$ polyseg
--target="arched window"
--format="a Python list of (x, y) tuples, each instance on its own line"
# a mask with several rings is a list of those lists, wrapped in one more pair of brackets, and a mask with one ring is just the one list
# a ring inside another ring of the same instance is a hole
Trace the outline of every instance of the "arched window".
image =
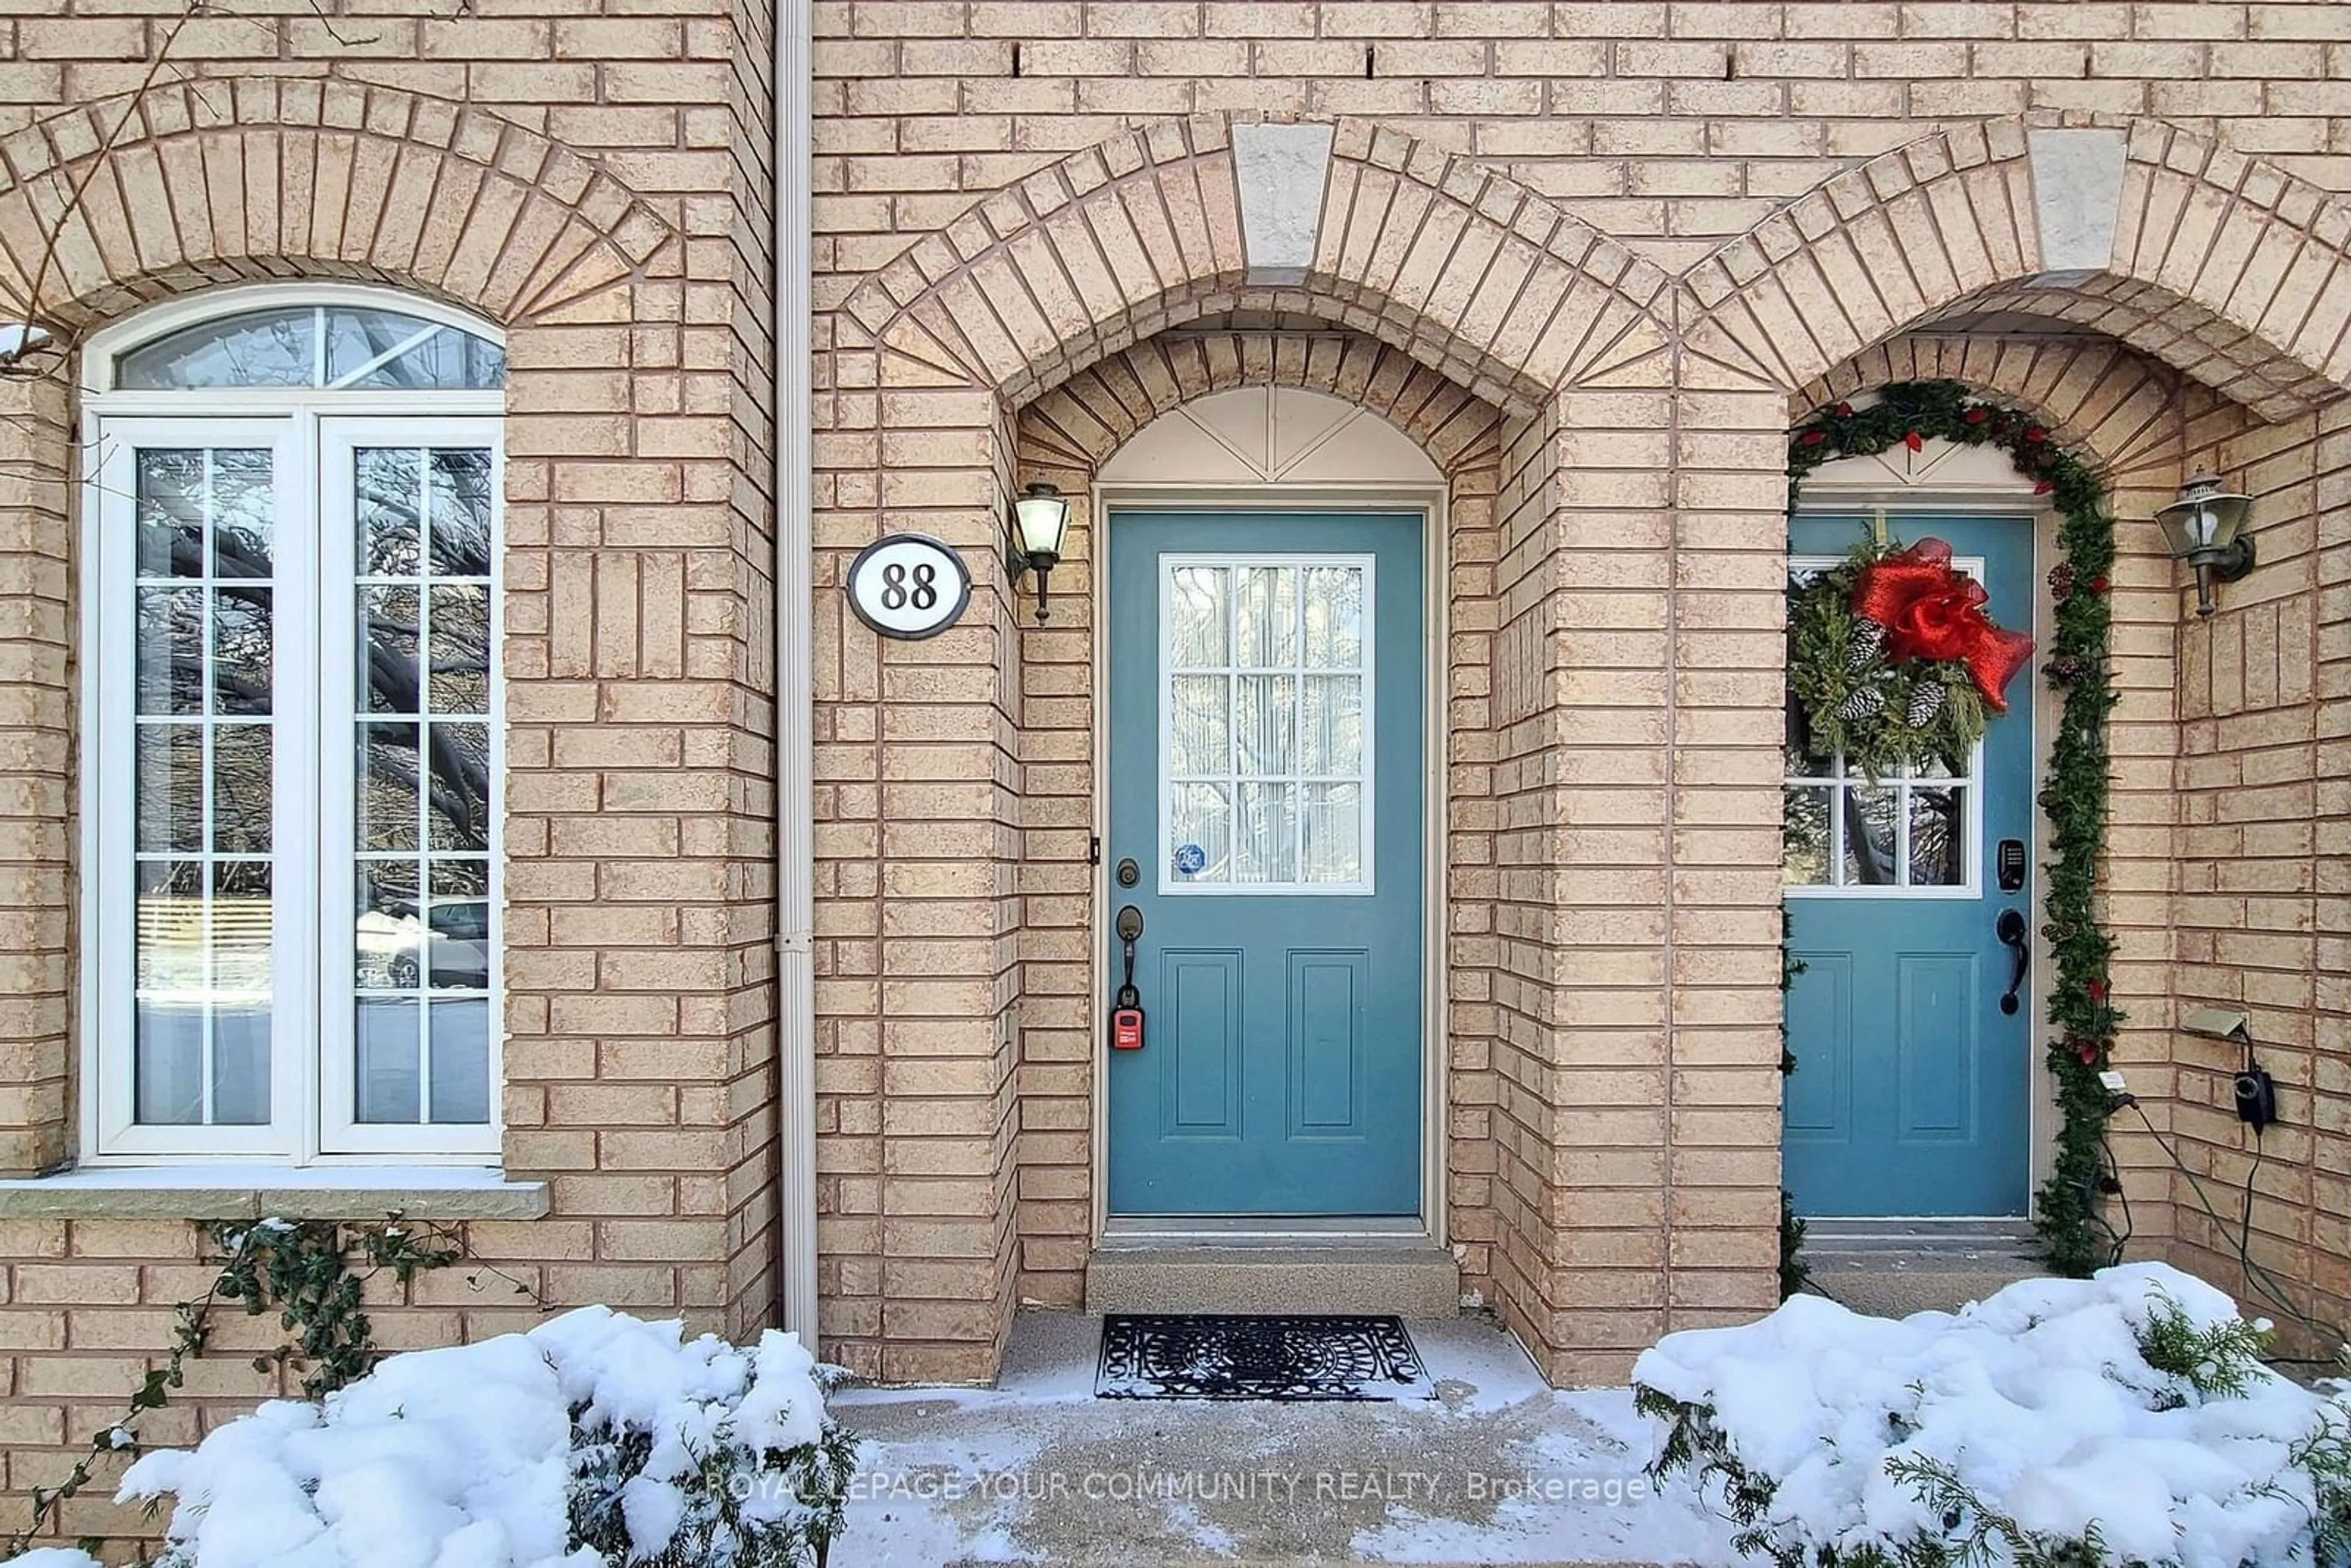
[(145, 340), (111, 358), (111, 389), (152, 391), (226, 388), (417, 391), (499, 390), (506, 368), (503, 349), (473, 329), (375, 305), (323, 302), (312, 305), (265, 307), (204, 321)]
[(97, 337), (87, 351), (83, 591), (87, 714), (84, 804), (85, 1153), (97, 1161), (246, 1157), (283, 1162), (404, 1156), (482, 1161), (496, 1157), (500, 913), (499, 578), (503, 350), (487, 327), (384, 289), (287, 287), (231, 290), (150, 312)]

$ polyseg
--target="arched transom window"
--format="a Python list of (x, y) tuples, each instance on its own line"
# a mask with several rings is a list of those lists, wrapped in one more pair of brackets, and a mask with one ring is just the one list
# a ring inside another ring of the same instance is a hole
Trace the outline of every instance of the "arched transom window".
[(85, 1152), (97, 1160), (242, 1157), (288, 1163), (395, 1157), (487, 1161), (496, 1154), (500, 835), (499, 579), (503, 350), (486, 328), (384, 290), (261, 289), (158, 311), (99, 336), (88, 350), (83, 628), (87, 658)]

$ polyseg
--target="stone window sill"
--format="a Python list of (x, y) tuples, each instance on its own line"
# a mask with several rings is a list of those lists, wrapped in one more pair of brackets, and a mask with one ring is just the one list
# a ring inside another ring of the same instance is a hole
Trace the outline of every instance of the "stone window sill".
[(82, 1167), (43, 1177), (0, 1179), (0, 1218), (235, 1219), (277, 1217), (293, 1219), (381, 1220), (392, 1213), (426, 1220), (518, 1220), (540, 1218), (549, 1211), (549, 1188), (545, 1182), (509, 1180), (496, 1170), (426, 1166), (320, 1166), (285, 1168), (215, 1166)]

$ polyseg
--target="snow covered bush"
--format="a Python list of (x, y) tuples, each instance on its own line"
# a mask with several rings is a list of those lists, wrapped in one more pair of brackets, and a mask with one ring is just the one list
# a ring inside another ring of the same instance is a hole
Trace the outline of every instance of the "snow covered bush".
[(157, 1568), (783, 1568), (822, 1563), (841, 1524), (854, 1443), (825, 1416), (819, 1370), (795, 1336), (770, 1331), (747, 1350), (709, 1335), (686, 1342), (678, 1322), (648, 1322), (593, 1306), (483, 1343), (398, 1354), (321, 1401), (276, 1401), (214, 1430), (195, 1449), (151, 1451), (124, 1474), (123, 1499), (178, 1498)]
[(1799, 1295), (1752, 1325), (1671, 1334), (1638, 1359), (1633, 1373), (1638, 1404), (1663, 1426), (1656, 1473), (1687, 1468), (1709, 1483), (1741, 1531), (1738, 1545), (1787, 1568), (1931, 1568), (2012, 1563), (2027, 1568), (2197, 1568), (2351, 1563), (2351, 1406), (2342, 1387), (2318, 1394), (2277, 1375), (2259, 1361), (2269, 1325), (2243, 1321), (2224, 1293), (2163, 1264), (2110, 1267), (2086, 1281), (2040, 1279), (2020, 1282), (1956, 1313), (1924, 1312), (1900, 1322), (1860, 1316), (1823, 1298)]

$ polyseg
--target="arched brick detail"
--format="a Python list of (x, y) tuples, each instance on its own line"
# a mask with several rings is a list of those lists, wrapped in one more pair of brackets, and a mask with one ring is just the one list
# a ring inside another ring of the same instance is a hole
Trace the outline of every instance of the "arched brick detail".
[(2183, 438), (2180, 375), (2110, 339), (2092, 336), (2028, 339), (1921, 332), (1906, 334), (1855, 356), (1792, 394), (1789, 405), (1792, 423), (1824, 403), (1899, 381), (1952, 379), (2031, 411), (2059, 440), (2087, 454), (2116, 482), (2175, 483)]
[(2351, 260), (2351, 202), (2174, 126), (2130, 122), (2110, 262), (2087, 278), (2043, 268), (2027, 132), (2058, 121), (2033, 115), (1943, 129), (1836, 176), (1729, 243), (1690, 272), (1692, 350), (1729, 368), (1788, 387), (1802, 386), (1875, 343), (1921, 324), (2017, 326), (2018, 315), (2097, 328), (2276, 420), (2310, 409), (2351, 379), (2351, 298), (2335, 281)]
[[(1056, 579), (1055, 645), (1049, 651), (1031, 634), (1031, 690), (1053, 695), (1051, 708), (1031, 708), (1021, 737), (1029, 784), (1022, 799), (1029, 885), (1085, 908), (1093, 896), (1086, 838), (1053, 830), (1090, 817), (1094, 789), (1095, 684), (1078, 675), (1091, 659), (1094, 606), (1085, 588), (1098, 560), (1094, 476), (1103, 463), (1155, 420), (1203, 396), (1243, 387), (1294, 387), (1329, 394), (1371, 412), (1416, 440), (1447, 477), (1447, 713), (1444, 778), (1448, 789), (1444, 867), (1447, 915), (1447, 1230), (1468, 1287), (1486, 1294), (1536, 1344), (1545, 1264), (1536, 1245), (1504, 1220), (1491, 1191), (1516, 1123), (1504, 1105), (1503, 1074), (1532, 1071), (1504, 1038), (1491, 998), (1510, 983), (1497, 930), (1499, 826), (1495, 806), (1496, 718), (1488, 702), (1504, 612), (1496, 579), (1505, 535), (1502, 412), (1401, 350), (1354, 333), (1242, 329), (1165, 332), (1081, 370), (1016, 414), (1018, 473), (1055, 480), (1073, 500), (1073, 525)], [(1081, 1303), (1090, 1233), (1091, 1143), (1084, 1137), (1091, 1079), (1073, 1071), (1022, 1083), (1018, 1297), (1073, 1307)], [(1022, 954), (1031, 1043), (1047, 1061), (1088, 1062), (1098, 1020), (1083, 1001), (1092, 991), (1085, 948), (1066, 941), (1067, 915), (1024, 931)]]
[[(333, 80), (250, 78), (162, 83), (135, 100), (122, 97), (76, 109), (0, 139), (0, 300), (78, 329), (167, 295), (225, 280), (282, 278), (291, 265), (309, 274), (381, 281), (435, 294), (507, 323), (545, 314), (637, 275), (676, 236), (675, 228), (596, 164), (495, 113), (402, 90)], [(148, 220), (157, 212), (172, 214), (169, 227)], [(40, 300), (26, 299), (38, 276)]]
[(1365, 120), (1338, 120), (1314, 259), (1302, 284), (1269, 288), (1248, 282), (1227, 116), (1157, 121), (1081, 151), (990, 197), (860, 285), (837, 312), (837, 349), (878, 349), (884, 384), (987, 386), (1018, 407), (1092, 363), (1173, 326), (1236, 308), (1310, 313), (1398, 348), (1506, 412), (1531, 415), (1554, 390), (1668, 350), (1659, 308), (1670, 284), (1666, 273), (1521, 184), (1476, 162)]
[(1496, 409), (1403, 351), (1353, 334), (1305, 335), (1238, 331), (1165, 334), (1088, 367), (1039, 399), (1019, 416), (1020, 468), (1091, 474), (1145, 425), (1182, 404), (1217, 392), (1249, 386), (1291, 387), (1326, 392), (1374, 413), (1415, 439), (1447, 476), (1467, 465), (1494, 463), (1500, 415)]
[[(723, 243), (687, 249), (677, 214), (751, 200), (732, 172), (648, 200), (623, 187), (620, 172), (478, 106), (338, 79), (203, 77), (65, 110), (0, 137), (0, 319), (23, 313), (52, 229), (58, 241), (33, 307), (63, 344), (150, 301), (224, 283), (320, 277), (380, 282), (469, 308), (507, 328), (504, 551), (505, 849), (503, 1168), (517, 1177), (551, 1175), (549, 1223), (475, 1228), (465, 1247), (543, 1301), (618, 1301), (740, 1333), (774, 1320), (773, 1040), (759, 995), (772, 975), (772, 934), (759, 924), (771, 824), (753, 780), (773, 766), (766, 456), (765, 287)], [(0, 789), (28, 807), (0, 821), (0, 859), (16, 870), (0, 901), (12, 940), (0, 963), (15, 1020), (1, 1041), (26, 1088), (0, 1114), (0, 1170), (16, 1176), (53, 1169), (79, 1153), (73, 1125), (78, 867), (69, 850), (87, 721), (79, 712), (74, 392), (69, 363), (0, 381), (0, 612), (7, 622), (11, 675), (0, 698)], [(430, 1298), (421, 1287), (381, 1303), (386, 1333), (475, 1337), (506, 1326), (504, 1303)], [(191, 1257), (185, 1224), (157, 1220), (141, 1233), (148, 1258)], [(66, 1312), (122, 1305), (112, 1291), (60, 1296), (50, 1344), (73, 1344)], [(277, 1374), (208, 1391), (210, 1418), (232, 1397), (285, 1393)]]
[[(2117, 945), (2111, 973), (2117, 989), (2135, 998), (2165, 996), (2175, 967), (2168, 904), (2155, 894), (2175, 881), (2176, 835), (2186, 824), (2173, 772), (2181, 741), (2174, 713), (2182, 680), (2178, 642), (2185, 575), (2171, 559), (2150, 518), (2178, 494), (2197, 412), (2219, 406), (2217, 394), (2184, 384), (2182, 374), (2110, 338), (2085, 334), (2029, 339), (1930, 332), (1907, 333), (1864, 351), (1808, 383), (1789, 401), (1792, 421), (1823, 403), (1901, 381), (1950, 378), (2027, 412), (2097, 465), (2107, 479), (2117, 550), (2108, 598), (2114, 621), (2113, 667), (2121, 701), (2108, 721), (2108, 740), (2117, 758), (2109, 800), (2111, 825), (2100, 871), (2105, 917)], [(2114, 1129), (2120, 1165), (2135, 1212), (2161, 1215), (2170, 1203), (2161, 1150), (2136, 1124)], [(2115, 1062), (2130, 1076), (2161, 1082), (2170, 1061), (2171, 1038), (2161, 1009), (2133, 1009), (2116, 1042)]]

